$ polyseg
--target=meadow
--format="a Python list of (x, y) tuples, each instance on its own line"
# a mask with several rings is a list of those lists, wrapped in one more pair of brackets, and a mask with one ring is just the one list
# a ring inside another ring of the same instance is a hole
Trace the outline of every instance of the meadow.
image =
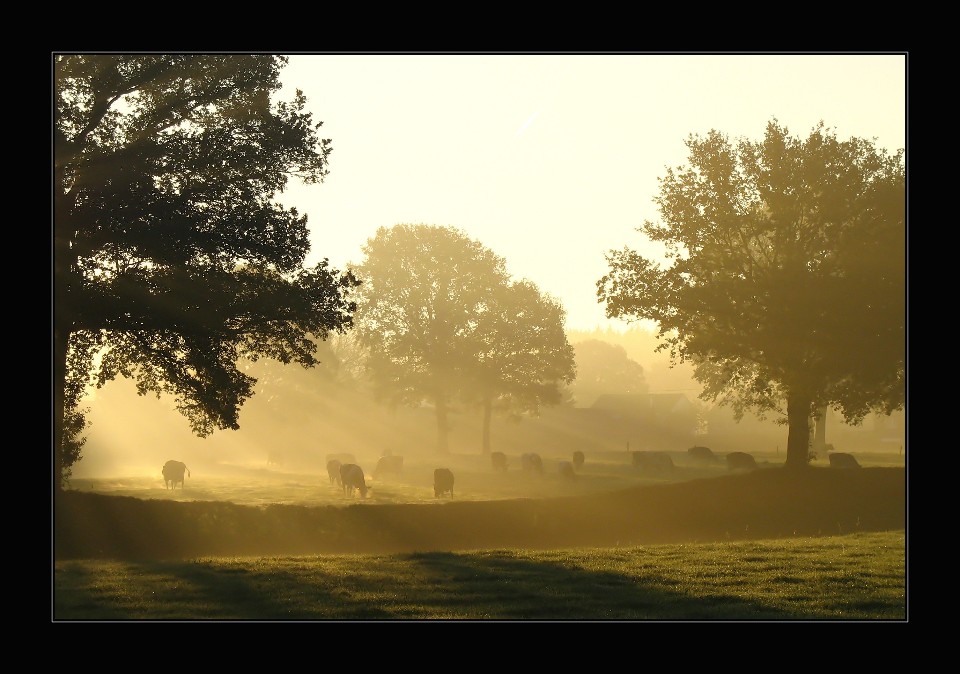
[(904, 621), (907, 617), (905, 534), (901, 531), (734, 542), (553, 550), (501, 549), (471, 552), (426, 552), (391, 555), (336, 555), (260, 557), (204, 557), (179, 561), (74, 560), (56, 563), (53, 615), (56, 620), (257, 621), (395, 621), (426, 620), (505, 621)]
[[(544, 475), (524, 474), (515, 455), (506, 474), (492, 471), (487, 457), (467, 455), (408, 457), (400, 474), (369, 476), (369, 496), (346, 495), (316, 466), (241, 465), (193, 468), (185, 489), (168, 490), (156, 475), (74, 480), (54, 510), (52, 619), (59, 620), (905, 620), (907, 615), (906, 467), (898, 454), (857, 455), (863, 469), (839, 471), (819, 461), (797, 474), (782, 470), (775, 456), (758, 456), (759, 470), (731, 473), (722, 461), (706, 464), (690, 461), (681, 451), (670, 473), (649, 473), (632, 466), (625, 454), (590, 455), (574, 481), (562, 479), (556, 467), (563, 456), (545, 457)], [(443, 464), (456, 474), (454, 496), (433, 497), (432, 471)]]

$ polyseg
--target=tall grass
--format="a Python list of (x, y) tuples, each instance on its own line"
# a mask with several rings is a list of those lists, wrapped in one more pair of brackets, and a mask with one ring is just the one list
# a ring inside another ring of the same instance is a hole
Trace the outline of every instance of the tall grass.
[(458, 552), (420, 552), (384, 555), (354, 554), (260, 557), (204, 557), (175, 561), (129, 561), (65, 560), (54, 563), (53, 619), (57, 621), (398, 621), (421, 620), (509, 621), (904, 621), (908, 615), (905, 530), (828, 536), (712, 543), (548, 550), (510, 549)]

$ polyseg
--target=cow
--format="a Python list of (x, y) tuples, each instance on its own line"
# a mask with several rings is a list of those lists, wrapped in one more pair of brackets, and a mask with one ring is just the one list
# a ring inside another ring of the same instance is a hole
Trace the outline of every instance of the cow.
[(558, 470), (561, 478), (572, 481), (576, 481), (577, 476), (574, 470), (574, 463), (567, 461), (560, 461), (558, 464)]
[(757, 468), (756, 461), (752, 455), (744, 452), (731, 452), (726, 455), (727, 468), (732, 471), (741, 470), (753, 470)]
[(521, 465), (524, 472), (535, 472), (541, 475), (543, 474), (542, 458), (536, 453), (525, 453), (521, 455)]
[(181, 485), (182, 490), (184, 487), (184, 473), (190, 476), (189, 470), (183, 462), (172, 460), (168, 460), (162, 468), (162, 472), (165, 483), (165, 487), (175, 489), (178, 481)]
[(843, 469), (854, 468), (861, 468), (860, 464), (852, 454), (839, 452), (829, 453), (830, 468), (839, 468)]
[(454, 476), (451, 470), (444, 468), (436, 468), (434, 472), (434, 488), (435, 498), (439, 498), (443, 493), (448, 493), (453, 497)]
[(632, 455), (632, 465), (640, 469), (645, 472), (663, 474), (672, 473), (675, 467), (672, 459), (669, 454), (663, 452), (651, 451), (635, 451), (631, 453)]
[(719, 460), (710, 448), (702, 446), (694, 446), (687, 450), (689, 457), (693, 460), (702, 463), (715, 463)]
[(327, 462), (327, 473), (331, 484), (335, 483), (342, 488), (342, 484), (340, 470), (342, 463), (337, 459), (332, 459)]
[(581, 470), (584, 464), (585, 459), (583, 451), (573, 451), (572, 464), (575, 470)]
[(366, 498), (368, 489), (365, 480), (365, 475), (360, 465), (347, 463), (340, 466), (340, 477), (345, 496), (353, 497), (354, 490), (359, 489), (362, 498)]
[(495, 472), (506, 472), (507, 468), (507, 456), (502, 452), (497, 451), (491, 453), (491, 466)]
[(403, 456), (388, 455), (380, 458), (378, 461), (373, 474), (374, 478), (379, 478), (385, 474), (400, 474), (403, 464)]

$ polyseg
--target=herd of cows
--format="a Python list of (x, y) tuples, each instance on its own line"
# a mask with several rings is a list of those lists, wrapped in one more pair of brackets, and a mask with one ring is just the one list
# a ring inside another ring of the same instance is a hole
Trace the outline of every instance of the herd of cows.
[[(358, 492), (361, 498), (366, 498), (369, 489), (364, 472), (352, 454), (328, 454), (326, 467), (330, 483), (342, 488), (345, 496), (353, 498)], [(670, 453), (655, 451), (632, 451), (631, 456), (631, 465), (643, 473), (662, 476), (671, 474), (676, 467)], [(166, 489), (176, 489), (177, 483), (184, 489), (184, 476), (190, 476), (189, 468), (182, 462), (170, 459), (161, 467)], [(557, 463), (558, 474), (563, 480), (576, 481), (585, 464), (585, 454), (575, 450), (570, 461), (562, 460)], [(454, 494), (454, 474), (448, 467), (435, 468), (433, 485), (435, 498)], [(761, 467), (750, 453), (736, 451), (725, 454), (726, 467), (731, 471), (749, 471)], [(380, 456), (373, 474), (374, 480), (390, 474), (401, 474), (403, 467), (403, 457), (395, 455)], [(705, 464), (720, 464), (720, 459), (709, 447), (695, 446), (687, 449), (688, 459), (696, 463)], [(543, 458), (537, 453), (522, 453), (520, 457), (521, 470), (526, 473), (544, 475)], [(861, 468), (860, 464), (851, 453), (833, 452), (829, 454), (830, 468)], [(494, 472), (507, 472), (508, 460), (504, 453), (497, 451), (490, 454), (491, 467)]]

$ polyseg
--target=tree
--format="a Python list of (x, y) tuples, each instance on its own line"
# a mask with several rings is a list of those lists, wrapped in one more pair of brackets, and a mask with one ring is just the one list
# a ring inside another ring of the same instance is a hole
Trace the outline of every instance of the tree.
[(389, 228), (383, 227), (362, 247), (366, 258), (355, 271), (365, 281), (359, 292), (356, 333), (358, 341), (367, 351), (366, 365), (376, 398), (389, 403), (415, 406), (427, 401), (435, 407), (438, 433), (438, 451), (448, 453), (449, 409), (461, 395), (463, 383), (471, 373), (473, 355), (471, 339), (476, 330), (477, 320), (495, 289), (509, 282), (504, 260), (485, 247), (454, 228), (427, 225), (399, 224)]
[(538, 404), (559, 399), (558, 383), (572, 376), (572, 354), (563, 334), (563, 308), (527, 281), (510, 282), (503, 259), (456, 228), (425, 225), (400, 224), (390, 228), (380, 228), (364, 247), (365, 261), (355, 271), (365, 280), (359, 295), (356, 336), (367, 351), (367, 366), (376, 396), (393, 404), (418, 405), (428, 400), (436, 411), (439, 452), (448, 452), (449, 412), (458, 401), (479, 402), (488, 412), (485, 425), (485, 447), (489, 449), (489, 412), (496, 403), (501, 409), (534, 410)]
[(563, 391), (562, 386), (573, 381), (577, 373), (573, 349), (568, 342), (564, 329), (565, 310), (558, 301), (543, 293), (529, 280), (522, 280), (505, 285), (492, 294), (477, 322), (477, 329), (473, 337), (473, 374), (468, 380), (466, 396), (476, 398), (483, 410), (482, 453), (491, 453), (490, 427), (493, 411), (513, 415), (539, 412), (541, 405), (555, 405), (561, 402)]
[(705, 385), (702, 398), (732, 405), (738, 420), (746, 409), (778, 413), (778, 421), (788, 424), (787, 467), (807, 466), (810, 419), (822, 405), (837, 409), (848, 423), (857, 424), (872, 410), (888, 414), (903, 407), (905, 398), (906, 239), (904, 150), (891, 155), (865, 139), (840, 140), (820, 122), (805, 140), (793, 137), (774, 118), (760, 143), (742, 139), (734, 145), (718, 131), (688, 138), (689, 166), (666, 170), (656, 200), (663, 223), (646, 222), (639, 231), (665, 245), (670, 266), (665, 268), (627, 248), (607, 254), (610, 272), (597, 282), (598, 298), (606, 303), (607, 317), (648, 318), (658, 323), (661, 348), (669, 349), (671, 358), (694, 363), (696, 379)]
[(607, 393), (647, 393), (649, 388), (645, 378), (643, 366), (629, 358), (625, 348), (599, 339), (588, 339), (574, 344), (577, 374), (573, 387), (576, 400), (580, 404), (592, 403), (600, 395)]
[(169, 392), (195, 432), (202, 437), (217, 429), (236, 428), (240, 405), (253, 393), (254, 379), (237, 369), (237, 359), (271, 358), (312, 367), (317, 340), (350, 327), (355, 306), (348, 298), (358, 280), (329, 267), (327, 259), (309, 268), (302, 267), (309, 248), (307, 217), (274, 201), (292, 176), (314, 185), (325, 178), (331, 141), (317, 137), (321, 122), (314, 123), (301, 90), (288, 102), (270, 102), (287, 57), (263, 55), (55, 55), (53, 279), (54, 299), (54, 479), (57, 489), (78, 452), (76, 445), (78, 392), (90, 381), (100, 385), (119, 375), (135, 378), (139, 394)]

